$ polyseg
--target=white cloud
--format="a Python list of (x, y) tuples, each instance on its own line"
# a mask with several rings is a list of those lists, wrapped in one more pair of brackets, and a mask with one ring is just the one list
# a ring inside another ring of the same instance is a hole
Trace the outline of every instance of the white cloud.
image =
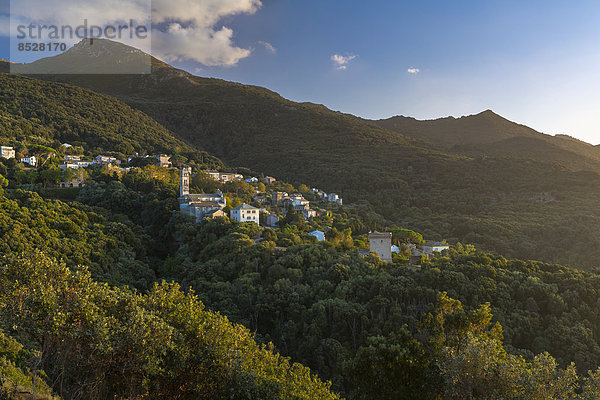
[(269, 53), (273, 54), (277, 53), (277, 49), (270, 43), (265, 41), (259, 41), (258, 43), (264, 47)]
[(251, 50), (238, 47), (233, 43), (234, 33), (232, 29), (225, 26), (216, 26), (224, 17), (242, 14), (255, 14), (263, 4), (258, 0), (153, 0), (153, 24), (167, 24), (166, 30), (153, 30), (153, 48), (156, 56), (163, 58), (168, 61), (195, 60), (207, 66), (230, 66), (234, 65), (251, 54)]
[(216, 30), (209, 28), (185, 27), (178, 23), (171, 23), (166, 31), (153, 31), (152, 42), (153, 54), (158, 57), (170, 62), (189, 60), (197, 61), (207, 66), (231, 66), (236, 64), (242, 59), (247, 57), (251, 54), (251, 50), (237, 47), (232, 44), (233, 30), (226, 27)]
[(335, 65), (337, 70), (345, 70), (348, 68), (348, 64), (358, 56), (355, 55), (345, 56), (337, 54), (334, 54), (331, 58)]
[[(234, 41), (235, 34), (231, 28), (219, 24), (224, 18), (242, 14), (254, 14), (262, 7), (261, 0), (11, 0), (11, 12), (13, 19), (22, 21), (27, 20), (34, 20), (42, 24), (70, 25), (81, 24), (85, 18), (90, 25), (105, 26), (109, 24), (116, 24), (133, 19), (140, 25), (152, 22), (152, 49), (146, 48), (139, 41), (123, 39), (124, 43), (139, 47), (157, 57), (169, 61), (193, 60), (208, 66), (232, 66), (251, 54), (251, 50), (237, 46)], [(73, 44), (77, 39), (68, 44)]]
[(420, 69), (412, 67), (408, 69), (407, 72), (411, 74), (418, 74), (420, 71)]

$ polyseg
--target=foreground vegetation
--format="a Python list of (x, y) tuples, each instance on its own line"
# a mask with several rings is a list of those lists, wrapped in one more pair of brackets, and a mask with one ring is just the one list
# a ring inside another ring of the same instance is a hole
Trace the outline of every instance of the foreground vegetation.
[[(116, 289), (94, 282), (85, 268), (69, 269), (37, 252), (22, 257), (6, 257), (0, 261), (0, 328), (36, 350), (29, 365), (37, 378), (32, 383), (33, 388), (38, 380), (50, 385), (64, 398), (193, 399), (336, 399), (325, 384), (312, 375), (309, 370), (278, 355), (268, 348), (256, 344), (248, 330), (231, 323), (224, 317), (206, 310), (193, 294), (183, 294), (175, 284), (156, 285), (144, 296), (126, 289)], [(27, 362), (17, 360), (13, 368), (27, 368)], [(44, 370), (42, 377), (37, 377), (38, 371)]]

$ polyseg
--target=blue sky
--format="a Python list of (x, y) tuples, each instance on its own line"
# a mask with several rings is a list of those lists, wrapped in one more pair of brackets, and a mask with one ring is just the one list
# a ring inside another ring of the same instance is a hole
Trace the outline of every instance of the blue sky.
[[(334, 109), (368, 118), (383, 118), (395, 115), (408, 115), (421, 119), (467, 115), (490, 109), (510, 119), (550, 134), (568, 134), (596, 144), (600, 143), (600, 1), (546, 1), (479, 0), (438, 1), (272, 0), (221, 0), (240, 6), (229, 14), (225, 10), (210, 22), (210, 29), (217, 32), (224, 26), (232, 30), (225, 49), (218, 50), (213, 46), (195, 47), (169, 59), (172, 64), (199, 75), (219, 78), (267, 87), (292, 100), (320, 103)], [(200, 48), (220, 52), (218, 57), (190, 57)], [(9, 58), (7, 40), (0, 45), (0, 57)], [(230, 57), (226, 51), (237, 49), (237, 57)], [(341, 64), (331, 58), (336, 55)]]

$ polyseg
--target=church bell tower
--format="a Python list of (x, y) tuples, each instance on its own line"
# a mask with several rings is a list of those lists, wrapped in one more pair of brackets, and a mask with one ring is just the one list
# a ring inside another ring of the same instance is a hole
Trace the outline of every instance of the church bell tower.
[(189, 189), (191, 173), (191, 168), (189, 167), (183, 167), (181, 171), (180, 186), (180, 197), (184, 196), (189, 195)]

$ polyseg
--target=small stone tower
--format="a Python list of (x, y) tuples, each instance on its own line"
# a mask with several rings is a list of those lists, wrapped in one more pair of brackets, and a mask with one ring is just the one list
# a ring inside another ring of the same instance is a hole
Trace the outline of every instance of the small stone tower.
[(388, 262), (392, 262), (391, 246), (392, 236), (391, 232), (380, 233), (382, 232), (370, 232), (369, 234), (370, 252), (376, 253), (383, 261)]
[(191, 168), (189, 167), (183, 167), (181, 171), (180, 186), (180, 197), (184, 196), (189, 195), (189, 190), (191, 174)]

